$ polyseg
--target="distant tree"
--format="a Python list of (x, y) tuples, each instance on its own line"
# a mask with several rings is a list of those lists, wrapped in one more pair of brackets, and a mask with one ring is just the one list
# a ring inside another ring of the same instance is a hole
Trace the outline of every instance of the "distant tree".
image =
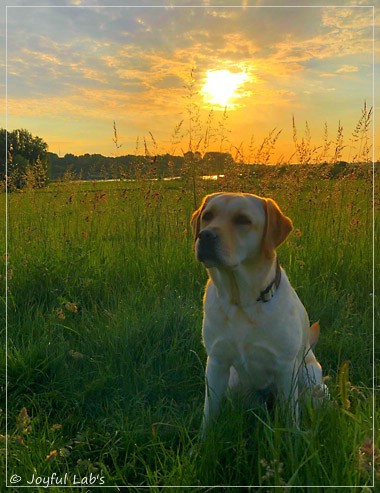
[(230, 153), (224, 152), (207, 152), (203, 157), (204, 167), (204, 171), (211, 174), (221, 174), (225, 173), (228, 168), (229, 167), (235, 164), (234, 160)]
[(4, 181), (6, 177), (6, 158), (8, 158), (8, 185), (9, 189), (16, 188), (23, 188), (29, 179), (29, 185), (38, 188), (42, 187), (46, 182), (48, 173), (48, 146), (41, 138), (35, 137), (27, 130), (21, 129), (8, 132), (4, 129), (0, 129), (0, 178)]

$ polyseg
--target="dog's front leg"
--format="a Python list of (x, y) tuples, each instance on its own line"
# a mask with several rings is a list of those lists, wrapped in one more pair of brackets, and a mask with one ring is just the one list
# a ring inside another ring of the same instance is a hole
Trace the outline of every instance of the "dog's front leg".
[(297, 426), (299, 425), (299, 414), (298, 391), (298, 385), (293, 373), (293, 368), (289, 368), (288, 370), (281, 373), (278, 378), (278, 388), (281, 395), (284, 400), (284, 403), (289, 404), (293, 423)]
[(205, 437), (210, 421), (217, 416), (220, 406), (220, 402), (226, 391), (228, 385), (230, 370), (229, 366), (215, 358), (209, 356), (207, 359), (206, 374), (206, 382), (205, 395), (204, 412), (201, 432), (203, 437)]

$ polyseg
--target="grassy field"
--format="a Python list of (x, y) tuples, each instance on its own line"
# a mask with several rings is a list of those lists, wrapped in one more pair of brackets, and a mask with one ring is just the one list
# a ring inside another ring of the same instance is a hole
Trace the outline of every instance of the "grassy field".
[[(116, 486), (131, 486), (130, 491), (138, 491), (141, 486), (153, 486), (152, 491), (161, 491), (161, 486), (203, 486), (224, 485), (227, 492), (234, 485), (262, 486), (266, 492), (277, 486), (286, 492), (290, 486), (300, 486), (299, 490), (325, 491), (324, 486), (364, 486), (372, 485), (372, 389), (372, 221), (371, 180), (363, 179), (326, 180), (287, 176), (286, 171), (275, 179), (239, 179), (196, 183), (194, 188), (182, 181), (168, 182), (58, 183), (44, 189), (13, 193), (9, 196), (8, 295), (8, 428), (5, 432), (5, 402), (2, 406), (3, 448), (7, 432), (8, 460), (8, 482), (15, 482), (13, 491), (24, 491), (17, 487), (33, 483), (41, 492), (48, 482), (62, 491), (102, 491), (121, 491)], [(320, 410), (305, 409), (300, 429), (288, 429), (285, 417), (276, 410), (246, 409), (227, 401), (219, 420), (219, 429), (201, 444), (198, 433), (202, 414), (205, 355), (201, 340), (202, 296), (207, 273), (195, 262), (189, 219), (203, 194), (223, 188), (273, 197), (293, 220), (295, 229), (278, 254), (312, 321), (320, 320), (321, 336), (316, 352), (329, 379), (331, 402)], [(380, 477), (380, 452), (375, 448), (376, 482)]]

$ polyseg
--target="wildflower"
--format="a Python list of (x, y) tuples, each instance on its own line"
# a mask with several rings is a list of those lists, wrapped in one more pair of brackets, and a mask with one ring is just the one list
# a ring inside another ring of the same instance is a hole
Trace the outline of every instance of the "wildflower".
[(302, 260), (297, 260), (297, 263), (301, 269), (303, 269), (305, 265), (305, 262)]
[(262, 477), (262, 481), (265, 482), (269, 481), (271, 482), (274, 478), (278, 477), (281, 485), (285, 485), (285, 483), (281, 476), (283, 472), (284, 466), (282, 462), (280, 462), (276, 459), (273, 460), (268, 463), (265, 459), (261, 459), (260, 461), (260, 465), (262, 466), (265, 471), (265, 473)]
[(70, 349), (69, 354), (75, 361), (79, 361), (84, 359), (84, 355), (81, 353)]
[(51, 428), (52, 431), (54, 431), (62, 429), (62, 425), (57, 423), (58, 424), (54, 424)]
[(360, 220), (356, 218), (352, 218), (351, 222), (350, 223), (351, 226), (355, 227), (360, 225), (361, 223), (361, 221)]
[(26, 435), (30, 433), (31, 429), (31, 419), (28, 414), (27, 410), (24, 406), (19, 413), (16, 419), (16, 423), (17, 429), (20, 435)]
[(372, 472), (373, 468), (375, 469), (375, 475), (377, 479), (380, 479), (380, 451), (375, 447), (372, 439), (366, 439), (362, 445), (359, 449), (359, 470), (362, 472)]
[(78, 307), (75, 303), (67, 302), (65, 305), (65, 309), (73, 313), (77, 313), (78, 311)]
[(52, 451), (46, 456), (45, 461), (50, 462), (56, 459), (58, 455), (58, 454), (57, 450), (54, 450)]
[(62, 308), (60, 308), (56, 310), (56, 314), (60, 320), (65, 320), (66, 317), (64, 312)]
[(9, 437), (7, 437), (16, 443), (20, 445), (25, 445), (25, 442), (23, 438), (19, 435), (13, 435)]
[(63, 448), (60, 448), (59, 453), (60, 457), (67, 457), (69, 456), (71, 452), (70, 452), (69, 448), (65, 447), (61, 447)]
[(101, 200), (106, 197), (106, 193), (98, 192), (95, 193), (94, 202), (102, 201)]

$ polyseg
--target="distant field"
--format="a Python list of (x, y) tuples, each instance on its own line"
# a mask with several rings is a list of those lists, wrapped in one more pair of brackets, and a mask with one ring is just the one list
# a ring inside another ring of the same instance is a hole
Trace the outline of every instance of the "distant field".
[[(74, 486), (90, 484), (101, 486), (156, 486), (191, 486), (233, 485), (274, 486), (320, 486), (312, 491), (325, 491), (322, 486), (363, 486), (372, 484), (372, 318), (372, 184), (370, 178), (313, 179), (285, 172), (277, 175), (214, 181), (55, 183), (44, 189), (9, 194), (8, 265), (8, 482), (13, 475), (20, 476), (19, 486), (31, 481)], [(313, 322), (320, 319), (321, 335), (316, 351), (327, 376), (332, 398), (330, 404), (318, 412), (305, 408), (300, 430), (287, 429), (286, 419), (275, 410), (246, 410), (227, 402), (220, 418), (220, 431), (201, 445), (198, 434), (203, 405), (205, 352), (201, 343), (202, 296), (207, 273), (195, 262), (189, 219), (204, 194), (221, 189), (246, 191), (274, 198), (293, 220), (295, 229), (278, 255)], [(376, 473), (380, 480), (380, 453), (376, 450)], [(376, 209), (376, 235), (379, 231), (378, 193)], [(70, 487), (61, 491), (79, 491)]]

